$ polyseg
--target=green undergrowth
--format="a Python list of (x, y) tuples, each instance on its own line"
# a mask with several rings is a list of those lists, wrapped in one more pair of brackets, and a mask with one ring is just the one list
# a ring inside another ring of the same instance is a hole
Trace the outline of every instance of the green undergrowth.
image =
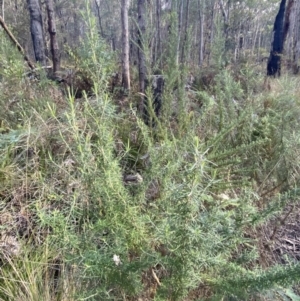
[[(76, 101), (71, 93), (55, 94), (60, 89), (45, 79), (29, 85), (18, 54), (14, 52), (16, 64), (1, 73), (0, 103), (3, 109), (0, 114), (0, 177), (1, 253), (0, 300), (243, 300), (276, 291), (293, 293), (291, 287), (299, 282), (299, 264), (290, 260), (290, 264), (281, 265), (275, 261), (261, 262), (261, 254), (271, 252), (270, 248), (262, 249), (261, 236), (255, 231), (271, 220), (280, 216), (286, 207), (297, 203), (299, 176), (300, 113), (298, 79), (285, 77), (271, 81), (271, 91), (253, 90), (255, 80), (250, 70), (242, 70), (239, 76), (246, 81), (239, 80), (228, 70), (219, 71), (212, 89), (186, 91), (178, 69), (166, 71), (165, 108), (153, 127), (146, 126), (133, 107), (123, 109), (120, 113), (106, 87), (111, 67), (99, 53), (105, 51), (92, 34), (90, 48), (100, 50), (84, 57), (82, 67), (94, 80), (94, 95)], [(1, 53), (6, 58), (13, 53), (2, 37)], [(251, 86), (244, 85), (251, 76)], [(256, 86), (262, 85), (260, 79), (256, 79)], [(100, 71), (99, 66), (107, 69)]]

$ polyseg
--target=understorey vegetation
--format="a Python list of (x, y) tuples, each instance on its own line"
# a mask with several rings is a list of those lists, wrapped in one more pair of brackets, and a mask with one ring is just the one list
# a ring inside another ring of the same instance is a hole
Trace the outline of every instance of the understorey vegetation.
[[(115, 72), (119, 69), (118, 61), (103, 39), (99, 38), (94, 17), (87, 10), (86, 19), (88, 31), (77, 50), (68, 49), (68, 63), (74, 67), (62, 81), (50, 79), (43, 67), (29, 72), (20, 53), (1, 30), (0, 40), (0, 300), (9, 301), (137, 300), (186, 300), (300, 300), (300, 203), (300, 92), (299, 77), (281, 71), (281, 78), (265, 78), (266, 66), (247, 59), (234, 64), (226, 63), (223, 47), (226, 41), (221, 37), (216, 40), (211, 56), (212, 64), (198, 68), (190, 68), (177, 62), (177, 38), (171, 34), (165, 66), (158, 72), (148, 67), (154, 78), (164, 79), (160, 87), (157, 80), (154, 93), (150, 81), (140, 94), (138, 69), (131, 69), (131, 90), (126, 94)], [(147, 110), (140, 112), (141, 99)], [(149, 55), (145, 49), (145, 61)]]

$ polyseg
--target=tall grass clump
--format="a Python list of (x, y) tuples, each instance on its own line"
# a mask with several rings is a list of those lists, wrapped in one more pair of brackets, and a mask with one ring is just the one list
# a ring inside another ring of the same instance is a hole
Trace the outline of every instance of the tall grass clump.
[(2, 265), (0, 275), (0, 296), (1, 300), (22, 300), (26, 301), (43, 300), (47, 301), (48, 300), (76, 300), (74, 293), (76, 291), (77, 279), (78, 281), (76, 268), (69, 266), (67, 270), (64, 264), (60, 262), (59, 254), (52, 253), (54, 248), (47, 244), (42, 247), (25, 249), (23, 247), (17, 257), (13, 258), (6, 254), (1, 254)]

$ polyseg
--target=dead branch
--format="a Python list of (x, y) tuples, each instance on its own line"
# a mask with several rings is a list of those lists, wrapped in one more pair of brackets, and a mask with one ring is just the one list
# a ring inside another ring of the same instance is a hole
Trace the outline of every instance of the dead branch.
[(25, 53), (24, 49), (22, 47), (12, 33), (8, 28), (5, 23), (2, 17), (0, 15), (0, 24), (9, 37), (12, 42), (17, 48), (21, 54), (22, 54), (24, 59), (27, 63), (31, 70), (35, 69), (35, 68), (34, 64), (33, 64)]

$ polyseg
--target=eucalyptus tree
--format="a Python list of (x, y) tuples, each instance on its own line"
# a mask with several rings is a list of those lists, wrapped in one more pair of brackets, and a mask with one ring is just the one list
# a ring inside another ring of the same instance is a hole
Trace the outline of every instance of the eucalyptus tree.
[(129, 30), (128, 17), (128, 13), (130, 1), (128, 0), (122, 0), (121, 4), (121, 10), (122, 30), (122, 82), (124, 89), (129, 90), (130, 88), (130, 75), (129, 54)]
[(103, 29), (102, 21), (101, 10), (101, 1), (99, 0), (95, 0), (94, 2), (96, 7), (97, 15), (99, 24), (100, 32), (101, 37), (103, 38), (105, 37)]
[(160, 62), (158, 62), (160, 69), (162, 66), (162, 62), (161, 58), (162, 54), (162, 44), (161, 25), (162, 25), (161, 18), (162, 9), (161, 0), (156, 0), (156, 27), (155, 44), (154, 59), (153, 59), (154, 61), (158, 60)]
[(189, 24), (190, 6), (190, 0), (186, 0), (185, 3), (185, 16), (183, 32), (183, 40), (181, 54), (181, 63), (184, 63), (188, 56), (188, 46), (189, 42), (188, 40), (189, 28)]
[(295, 74), (299, 73), (300, 61), (299, 63), (300, 57), (300, 1), (295, 1), (294, 3), (293, 1), (293, 6), (291, 12), (290, 11), (289, 25), (287, 37), (287, 46), (286, 44), (288, 60), (290, 62), (290, 66)]
[(56, 32), (55, 14), (53, 0), (46, 0), (46, 4), (48, 19), (48, 29), (50, 37), (50, 48), (52, 57), (53, 67), (53, 74), (55, 78), (57, 75), (57, 71), (59, 70), (60, 66), (60, 57), (59, 48), (56, 36), (57, 30)]
[[(139, 71), (139, 89), (141, 94), (143, 95), (145, 94), (146, 76), (146, 63), (145, 48), (145, 44), (146, 22), (146, 0), (138, 0), (138, 49)], [(143, 111), (144, 107), (144, 97), (142, 97), (142, 102), (141, 100), (140, 108), (141, 112)]]
[(199, 28), (200, 26), (199, 39), (199, 65), (200, 67), (203, 63), (204, 59), (204, 32), (205, 14), (205, 0), (199, 0), (198, 4), (199, 14), (199, 19), (200, 23)]
[(44, 66), (46, 65), (45, 48), (45, 44), (43, 26), (43, 22), (41, 10), (39, 2), (39, 0), (27, 0), (28, 8), (30, 15), (30, 28), (35, 56), (36, 61), (40, 63), (40, 64)]

